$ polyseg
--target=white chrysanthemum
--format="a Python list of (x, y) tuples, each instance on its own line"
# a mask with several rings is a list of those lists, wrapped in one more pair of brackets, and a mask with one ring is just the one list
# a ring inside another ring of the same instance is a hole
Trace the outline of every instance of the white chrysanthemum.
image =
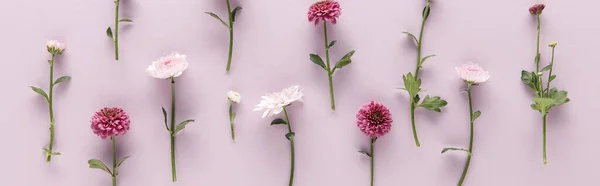
[(156, 61), (153, 61), (152, 64), (145, 70), (153, 77), (163, 79), (180, 76), (187, 68), (189, 64), (186, 59), (186, 55), (181, 55), (175, 52), (171, 54), (163, 57)]
[(233, 91), (229, 91), (228, 93), (227, 91), (227, 97), (231, 102), (239, 104), (241, 101), (241, 95), (237, 92)]
[(64, 51), (66, 47), (65, 45), (61, 43), (56, 40), (48, 40), (46, 43), (46, 47), (48, 52), (54, 55), (59, 55)]
[(486, 81), (490, 78), (490, 72), (486, 71), (480, 67), (476, 64), (471, 62), (466, 63), (468, 64), (464, 64), (461, 68), (457, 67), (455, 68), (458, 74), (464, 81), (468, 83), (477, 84), (482, 83)]
[(261, 97), (262, 99), (258, 105), (256, 105), (254, 111), (264, 111), (262, 117), (263, 118), (276, 115), (282, 112), (284, 107), (289, 105), (296, 101), (302, 101), (303, 94), (301, 88), (300, 90), (298, 85), (284, 89), (280, 92), (271, 93)]

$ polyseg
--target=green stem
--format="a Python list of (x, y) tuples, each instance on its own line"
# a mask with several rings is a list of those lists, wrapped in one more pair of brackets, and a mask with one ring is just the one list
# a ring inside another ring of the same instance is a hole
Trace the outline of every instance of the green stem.
[(555, 47), (552, 47), (551, 59), (550, 66), (551, 64), (550, 68), (548, 78), (546, 90), (547, 94), (549, 94), (550, 84), (553, 68), (554, 59), (555, 53)]
[(230, 120), (230, 124), (231, 134), (232, 140), (236, 141), (235, 140), (235, 135), (234, 124), (233, 111), (232, 113), (233, 102), (230, 102), (229, 112)]
[[(535, 60), (536, 66), (536, 77), (540, 71), (540, 60), (541, 56), (540, 49), (540, 40), (541, 24), (541, 20), (539, 15), (536, 16), (537, 22), (537, 32), (536, 51), (536, 56)], [(543, 97), (543, 87), (542, 80), (541, 76), (538, 76), (538, 84), (540, 92), (538, 93), (540, 97)]]
[(415, 120), (415, 106), (411, 98), (411, 117), (412, 129), (415, 142), (417, 147), (420, 147), (420, 143), (418, 137), (416, 129)]
[(172, 175), (172, 181), (175, 182), (177, 181), (176, 170), (175, 150), (175, 105), (176, 101), (175, 86), (175, 82), (174, 77), (171, 77), (172, 100), (171, 115), (171, 123), (170, 127), (171, 131), (170, 137), (171, 147), (171, 155)]
[(115, 186), (116, 186), (116, 182), (117, 164), (116, 153), (116, 149), (115, 136), (113, 136), (111, 137), (112, 145), (112, 151), (113, 163), (113, 167), (112, 174), (113, 172), (112, 179), (112, 185)]
[(115, 0), (116, 7), (115, 18), (115, 29), (114, 36), (115, 60), (118, 60), (119, 58), (118, 40), (119, 30), (119, 8), (120, 0)]
[[(295, 163), (295, 156), (294, 141), (292, 137), (290, 140), (289, 138), (290, 143), (291, 155), (291, 168), (290, 173), (289, 186), (292, 186), (293, 184), (294, 175)], [(288, 131), (288, 133), (292, 133), (291, 123), (288, 116), (287, 112), (286, 107), (283, 107), (283, 109), (286, 119)]]
[(543, 113), (543, 164), (545, 165), (547, 164), (547, 160), (546, 145), (546, 123), (547, 113)]
[(374, 186), (374, 144), (377, 138), (371, 138), (371, 148), (370, 152), (371, 152), (370, 156), (371, 166), (371, 186)]
[(229, 18), (229, 38), (230, 36), (229, 42), (229, 46), (228, 61), (226, 69), (226, 72), (229, 72), (231, 64), (232, 59), (233, 43), (233, 27), (233, 18), (231, 13), (231, 9), (230, 2), (231, 1), (227, 0), (227, 6)]
[(328, 73), (328, 77), (330, 93), (331, 109), (335, 111), (335, 102), (333, 85), (332, 78), (333, 73), (332, 71), (330, 62), (328, 41), (327, 26), (326, 21), (323, 22), (324, 28), (324, 38), (326, 53), (326, 65)]
[(53, 152), (54, 132), (54, 122), (55, 124), (53, 113), (53, 101), (52, 103), (53, 97), (53, 64), (55, 59), (55, 55), (53, 53), (50, 65), (50, 71), (49, 90), (48, 105), (49, 109), (50, 125), (49, 129), (50, 131), (50, 140), (49, 145), (48, 152), (46, 152), (46, 161), (49, 162), (51, 161), (51, 153)]
[(467, 171), (468, 171), (472, 155), (473, 146), (474, 128), (474, 122), (473, 113), (472, 102), (471, 93), (472, 83), (471, 85), (469, 82), (467, 91), (468, 93), (469, 104), (470, 120), (470, 134), (469, 151), (468, 149), (469, 154), (463, 171), (461, 178), (458, 184), (458, 186), (462, 186), (463, 183), (466, 177)]

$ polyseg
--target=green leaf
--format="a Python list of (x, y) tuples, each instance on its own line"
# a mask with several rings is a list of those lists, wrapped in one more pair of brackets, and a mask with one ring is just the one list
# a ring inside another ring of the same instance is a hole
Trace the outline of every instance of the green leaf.
[(540, 55), (542, 54), (539, 54), (541, 53), (536, 54), (535, 60), (534, 58), (536, 65), (540, 60)]
[(167, 130), (168, 131), (170, 132), (171, 131), (168, 126), (167, 121), (167, 113), (165, 109), (164, 108), (163, 106), (162, 108), (162, 114), (163, 112), (165, 126)]
[(419, 44), (419, 43), (416, 37), (416, 36), (411, 33), (407, 32), (401, 32), (408, 35), (413, 38), (413, 39), (418, 46)]
[(69, 76), (63, 76), (59, 78), (53, 83), (53, 86), (64, 81), (69, 80), (72, 78)]
[(480, 118), (481, 113), (478, 109), (477, 111), (473, 113), (473, 117), (472, 121), (475, 121), (479, 116)]
[(320, 66), (324, 69), (327, 70), (325, 65), (322, 59), (319, 55), (315, 54), (309, 54), (309, 57), (312, 62)]
[(230, 116), (230, 121), (233, 122), (236, 116), (236, 112), (232, 112)]
[(332, 40), (334, 41), (331, 41), (329, 45), (328, 44), (327, 48), (330, 48), (336, 44), (337, 40)]
[(422, 15), (425, 20), (427, 19), (430, 13), (430, 6), (428, 5), (426, 5), (423, 10)]
[(426, 57), (422, 58), (419, 64), (420, 68), (424, 62), (429, 58), (431, 57), (435, 57), (437, 55), (427, 55), (429, 56), (424, 56)]
[(358, 152), (367, 156), (371, 158), (372, 158), (371, 154), (367, 152), (363, 151), (358, 151)]
[(566, 96), (568, 96), (568, 92), (566, 91), (559, 91), (555, 88), (551, 88), (548, 93), (550, 98), (551, 98), (555, 101), (554, 102), (552, 106), (560, 106), (564, 104), (569, 102), (571, 100)]
[(116, 167), (120, 167), (121, 164), (131, 156), (127, 156), (125, 157), (124, 157), (118, 160), (116, 166)]
[(35, 92), (41, 95), (48, 101), (48, 96), (45, 92), (45, 91), (37, 87), (31, 86), (29, 87)]
[(113, 39), (113, 35), (112, 31), (110, 27), (108, 27), (106, 31), (107, 36), (112, 39)]
[(232, 22), (235, 22), (235, 18), (238, 11), (242, 9), (242, 7), (238, 6), (235, 8), (234, 9), (230, 14), (230, 15), (232, 18)]
[(532, 72), (524, 71), (523, 69), (521, 77), (522, 82), (528, 86), (533, 90), (537, 92), (539, 92), (537, 84), (538, 84), (538, 76), (534, 73), (536, 72)]
[(532, 104), (531, 107), (535, 110), (537, 110), (544, 114), (547, 113), (547, 112), (554, 103), (554, 99), (550, 98), (544, 98), (536, 96), (534, 99), (535, 104)]
[(341, 69), (345, 66), (351, 63), (352, 62), (351, 59), (347, 58), (348, 59), (342, 59), (338, 61), (335, 65), (334, 69)]
[(448, 102), (442, 99), (438, 96), (430, 97), (428, 94), (423, 100), (423, 102), (418, 106), (421, 107), (422, 107), (428, 110), (439, 112), (441, 112), (440, 106), (441, 107), (447, 106)]
[(349, 52), (345, 55), (339, 60), (337, 61), (340, 61), (344, 59), (349, 59), (354, 55), (355, 51), (356, 50), (353, 50)]
[(552, 75), (549, 79), (550, 83), (551, 82), (556, 78), (556, 75)]
[(52, 153), (48, 150), (50, 149), (44, 148), (43, 147), (43, 151), (47, 153)]
[(190, 120), (186, 120), (177, 125), (174, 132), (173, 131), (173, 136), (175, 136), (175, 135), (186, 127), (186, 125), (192, 122), (196, 122), (195, 121), (194, 119), (188, 119)]
[(553, 65), (551, 64), (547, 66), (542, 69), (541, 72), (547, 71), (551, 69)]
[(122, 19), (120, 20), (118, 21), (120, 22), (134, 22), (130, 19)]
[(226, 23), (220, 18), (219, 17), (219, 16), (211, 12), (204, 12), (207, 14), (218, 20), (225, 26), (228, 28), (231, 28), (226, 24), (228, 23)]
[(444, 148), (441, 152), (442, 154), (448, 151), (462, 151), (467, 152), (470, 156), (471, 154), (467, 149), (461, 148)]
[(294, 139), (295, 135), (295, 133), (293, 132), (289, 132), (291, 133), (288, 133), (284, 136), (290, 141), (292, 141)]
[(418, 95), (417, 93), (414, 97), (413, 102), (416, 106), (417, 104), (418, 102), (419, 104), (420, 98), (419, 93)]
[(59, 152), (51, 152), (50, 155), (61, 155), (61, 153)]
[(90, 159), (89, 161), (88, 159), (89, 168), (96, 169), (100, 169), (112, 175), (112, 173), (109, 169), (102, 161), (95, 159)]
[(285, 125), (287, 124), (287, 120), (286, 122), (285, 120), (280, 118), (278, 118), (274, 119), (271, 123), (271, 125), (277, 125), (281, 124)]
[(404, 86), (406, 87), (402, 88), (408, 92), (411, 99), (411, 103), (415, 104), (418, 103), (418, 99), (416, 103), (415, 101), (415, 98), (419, 98), (415, 96), (421, 91), (420, 85), (421, 87), (421, 79), (415, 79), (415, 77), (411, 74), (413, 73), (408, 73), (407, 75), (403, 75)]

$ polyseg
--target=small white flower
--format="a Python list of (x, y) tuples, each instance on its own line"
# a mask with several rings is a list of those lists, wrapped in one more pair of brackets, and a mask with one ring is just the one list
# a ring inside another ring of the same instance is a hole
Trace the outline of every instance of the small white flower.
[(471, 62), (466, 63), (468, 64), (464, 64), (461, 68), (457, 67), (455, 68), (458, 74), (465, 82), (473, 84), (477, 84), (482, 83), (486, 81), (490, 78), (490, 72), (486, 71), (480, 67), (476, 64)]
[(254, 111), (264, 111), (262, 117), (263, 118), (276, 115), (282, 112), (284, 107), (289, 105), (296, 101), (302, 101), (303, 94), (301, 88), (300, 90), (298, 85), (284, 89), (280, 92), (271, 93), (261, 97), (262, 99), (258, 105), (256, 105)]
[(61, 43), (56, 40), (48, 40), (46, 43), (46, 47), (48, 52), (54, 55), (60, 55), (65, 49), (65, 45)]
[(229, 91), (228, 93), (227, 91), (227, 97), (231, 102), (239, 104), (241, 101), (241, 95), (237, 92), (233, 91)]
[(153, 77), (163, 79), (180, 76), (187, 68), (189, 64), (186, 59), (186, 55), (181, 55), (175, 52), (171, 54), (163, 57), (157, 60), (152, 62), (152, 64), (145, 70)]

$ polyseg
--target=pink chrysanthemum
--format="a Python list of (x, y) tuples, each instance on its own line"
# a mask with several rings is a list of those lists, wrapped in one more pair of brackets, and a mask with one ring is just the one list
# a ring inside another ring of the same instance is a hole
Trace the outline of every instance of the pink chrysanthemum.
[(535, 15), (540, 15), (544, 9), (545, 7), (545, 5), (543, 4), (536, 4), (529, 8), (529, 10), (530, 14)]
[(94, 114), (91, 120), (91, 127), (94, 133), (99, 136), (103, 139), (114, 136), (121, 135), (125, 134), (130, 128), (130, 120), (128, 115), (120, 108), (104, 108)]
[(357, 125), (363, 133), (371, 138), (377, 138), (381, 137), (387, 133), (391, 130), (392, 123), (393, 121), (389, 109), (382, 104), (376, 101), (372, 101), (365, 105), (360, 108), (357, 114)]
[(330, 21), (335, 24), (337, 22), (337, 18), (341, 15), (341, 8), (338, 2), (337, 2), (333, 0), (321, 0), (317, 2), (310, 6), (308, 13), (308, 18), (309, 22), (313, 22), (314, 21), (316, 26), (318, 24), (320, 20), (326, 21)]

